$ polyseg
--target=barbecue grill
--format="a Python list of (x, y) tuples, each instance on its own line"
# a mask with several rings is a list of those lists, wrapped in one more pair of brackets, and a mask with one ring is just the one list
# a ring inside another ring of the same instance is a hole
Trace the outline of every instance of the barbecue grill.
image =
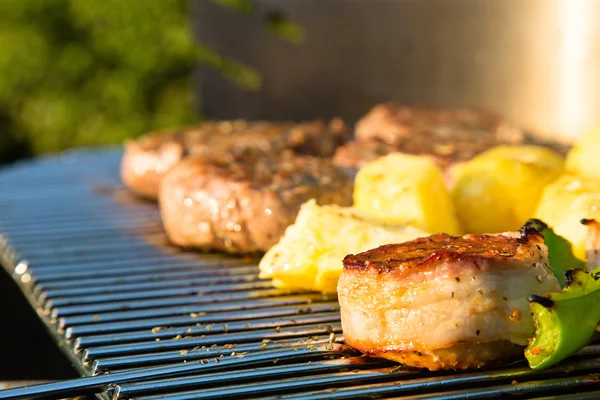
[(121, 152), (117, 149), (77, 151), (17, 164), (0, 172), (0, 262), (20, 287), (60, 347), (80, 372), (81, 378), (0, 392), (0, 398), (94, 394), (103, 399), (160, 399), (263, 398), (319, 399), (384, 398), (452, 399), (504, 395), (533, 398), (600, 398), (600, 345), (594, 343), (553, 369), (532, 372), (523, 361), (498, 368), (460, 373), (405, 370), (387, 361), (364, 358), (344, 345), (336, 297), (273, 288), (268, 281), (258, 279), (257, 259), (185, 251), (169, 246), (162, 230), (157, 205), (132, 198), (120, 184), (118, 173)]

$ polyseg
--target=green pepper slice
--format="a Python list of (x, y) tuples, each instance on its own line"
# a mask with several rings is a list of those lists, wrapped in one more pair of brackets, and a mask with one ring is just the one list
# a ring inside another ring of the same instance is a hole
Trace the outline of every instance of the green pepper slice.
[(563, 237), (557, 234), (545, 223), (537, 219), (529, 219), (521, 230), (534, 229), (539, 232), (544, 236), (544, 242), (548, 248), (548, 255), (551, 268), (561, 287), (565, 287), (566, 283), (565, 273), (571, 269), (586, 268), (586, 263), (574, 256), (571, 243)]
[(590, 272), (582, 269), (574, 269), (566, 272), (566, 286), (562, 291), (541, 296), (531, 295), (529, 299), (535, 327), (534, 335), (525, 351), (525, 355), (532, 369), (543, 369), (556, 364), (585, 346), (591, 339), (596, 329), (596, 325), (600, 319), (600, 267)]

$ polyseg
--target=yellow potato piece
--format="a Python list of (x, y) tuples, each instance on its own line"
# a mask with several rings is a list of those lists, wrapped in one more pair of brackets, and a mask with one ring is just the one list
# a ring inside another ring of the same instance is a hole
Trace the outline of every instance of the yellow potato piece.
[(302, 206), (294, 224), (288, 227), (280, 241), (265, 254), (259, 264), (261, 279), (272, 279), (275, 286), (281, 288), (297, 288), (332, 293), (337, 292), (337, 283), (343, 268), (342, 259), (349, 254), (354, 254), (381, 246), (385, 244), (405, 242), (420, 237), (428, 236), (429, 234), (412, 227), (396, 225), (387, 225), (352, 208), (345, 208), (332, 205), (320, 207), (313, 199)]
[(581, 223), (581, 219), (591, 219), (600, 220), (600, 179), (585, 178), (573, 175), (563, 175), (544, 190), (538, 207), (534, 216), (546, 223), (560, 235), (564, 237), (572, 243), (575, 255), (582, 260), (586, 261), (586, 243), (588, 228)]
[(590, 132), (579, 138), (567, 155), (566, 160), (566, 171), (569, 173), (595, 179), (600, 179), (600, 128), (597, 129)]
[(359, 170), (355, 180), (354, 199), (355, 207), (385, 222), (411, 225), (431, 233), (438, 233), (442, 232), (458, 236), (462, 231), (456, 217), (451, 198), (444, 184), (442, 172), (437, 165), (427, 157), (392, 153), (368, 164)]
[(563, 172), (564, 162), (560, 155), (549, 149), (537, 146), (525, 145), (507, 145), (494, 148), (479, 155), (472, 160), (456, 167), (452, 173), (455, 184), (452, 195), (458, 219), (466, 232), (479, 234), (504, 232), (518, 229), (532, 216), (539, 201), (540, 196), (545, 186), (557, 178)]

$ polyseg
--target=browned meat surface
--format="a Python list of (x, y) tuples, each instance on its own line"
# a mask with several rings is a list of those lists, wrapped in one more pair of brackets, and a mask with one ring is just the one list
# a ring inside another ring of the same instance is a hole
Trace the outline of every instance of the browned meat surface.
[(497, 115), (487, 111), (475, 109), (453, 109), (414, 107), (399, 104), (387, 103), (376, 106), (356, 124), (356, 139), (339, 148), (334, 156), (335, 164), (352, 169), (357, 169), (380, 156), (395, 152), (430, 156), (442, 169), (446, 169), (460, 162), (467, 161), (484, 151), (500, 144), (519, 144), (525, 141), (524, 135), (518, 130), (510, 126)]
[(135, 140), (127, 140), (121, 167), (121, 177), (126, 186), (139, 195), (150, 198), (156, 198), (160, 181), (169, 169), (187, 156), (218, 152), (239, 151), (245, 149), (258, 149), (265, 152), (277, 153), (289, 148), (299, 154), (327, 157), (332, 155), (337, 147), (348, 140), (350, 132), (342, 121), (336, 118), (328, 124), (322, 121), (316, 121), (303, 123), (277, 122), (209, 121), (197, 126), (179, 130), (163, 131), (147, 134)]
[(515, 232), (498, 235), (469, 235), (458, 237), (441, 234), (404, 243), (387, 245), (356, 255), (349, 255), (343, 260), (344, 268), (338, 287), (344, 337), (347, 344), (371, 356), (387, 358), (410, 366), (432, 370), (475, 368), (523, 355), (523, 349), (534, 330), (527, 297), (532, 294), (542, 295), (559, 289), (559, 285), (548, 266), (547, 249), (540, 234), (533, 232), (519, 233)]
[(375, 140), (358, 141), (354, 140), (348, 142), (344, 145), (339, 147), (335, 153), (333, 159), (334, 164), (338, 166), (350, 169), (358, 169), (382, 156), (399, 151), (395, 146)]
[[(428, 142), (432, 142), (429, 146), (435, 145), (439, 146), (467, 144), (473, 146), (472, 142), (489, 147), (489, 143), (519, 143), (523, 141), (523, 135), (517, 130), (509, 125), (498, 115), (490, 111), (478, 109), (460, 109), (419, 107), (390, 103), (385, 103), (373, 107), (370, 112), (359, 121), (356, 126), (356, 136), (358, 140), (364, 140), (375, 139), (393, 145), (410, 144), (415, 146), (417, 150)], [(455, 151), (468, 153), (468, 149), (455, 148)], [(445, 149), (442, 153), (451, 153), (450, 149)]]
[(159, 198), (162, 219), (167, 233), (172, 242), (180, 246), (222, 250), (235, 253), (248, 253), (265, 251), (278, 242), (287, 227), (293, 223), (302, 203), (314, 198), (320, 204), (352, 205), (352, 180), (341, 170), (333, 166), (329, 159), (295, 155), (289, 150), (277, 155), (255, 151), (244, 151), (237, 153), (207, 155), (187, 158), (171, 169), (161, 184)]

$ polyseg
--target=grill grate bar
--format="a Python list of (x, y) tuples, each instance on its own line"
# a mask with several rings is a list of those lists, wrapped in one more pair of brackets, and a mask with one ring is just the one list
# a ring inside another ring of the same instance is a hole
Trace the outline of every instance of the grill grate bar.
[[(268, 288), (270, 289), (255, 290), (248, 292), (217, 293), (213, 295), (193, 296), (183, 296), (166, 298), (148, 299), (137, 301), (119, 302), (104, 304), (93, 304), (89, 305), (64, 307), (59, 309), (54, 309), (51, 311), (53, 318), (62, 315), (89, 314), (107, 312), (117, 312), (121, 310), (129, 310), (146, 309), (156, 307), (163, 307), (181, 305), (183, 306), (192, 305), (214, 303), (225, 304), (238, 301), (274, 298), (278, 296), (292, 294), (295, 292), (285, 290)], [(237, 303), (234, 307), (240, 307)]]
[[(214, 260), (204, 259), (190, 255), (178, 255), (176, 256), (139, 258), (135, 260), (127, 260), (127, 262), (111, 262), (79, 264), (79, 271), (77, 266), (68, 266), (48, 267), (44, 269), (34, 271), (38, 281), (61, 281), (64, 279), (88, 279), (120, 276), (125, 277), (137, 274), (146, 274), (154, 272), (166, 272), (171, 270), (176, 271), (181, 269), (190, 270), (198, 269), (198, 264), (200, 263), (207, 268), (206, 271), (214, 271), (214, 269), (219, 269), (237, 267), (248, 267), (248, 265), (241, 263), (238, 259), (224, 260)], [(102, 271), (95, 270), (99, 266), (103, 266)]]
[(567, 390), (573, 391), (584, 390), (588, 387), (596, 388), (600, 387), (600, 374), (591, 374), (587, 375), (565, 378), (554, 378), (541, 381), (535, 381), (523, 383), (507, 384), (492, 388), (466, 389), (460, 393), (452, 392), (444, 392), (433, 395), (412, 396), (408, 398), (421, 400), (430, 399), (434, 399), (455, 400), (467, 398), (485, 397), (503, 395), (516, 395), (520, 396), (544, 393), (549, 393), (564, 392)]
[(88, 336), (77, 338), (76, 348), (112, 344), (110, 343), (123, 343), (144, 341), (169, 338), (180, 336), (188, 337), (206, 335), (209, 329), (213, 332), (220, 328), (211, 324), (224, 323), (231, 321), (249, 321), (244, 323), (236, 323), (228, 324), (224, 332), (229, 333), (265, 328), (274, 328), (279, 329), (285, 326), (306, 324), (320, 322), (337, 322), (337, 313), (309, 314), (311, 315), (298, 316), (296, 310), (292, 308), (270, 308), (259, 310), (252, 314), (236, 312), (229, 313), (211, 314), (204, 316), (192, 317), (192, 321), (198, 321), (194, 324), (182, 326), (184, 327), (173, 328), (169, 325), (157, 325), (149, 331), (130, 331), (119, 334)]
[(155, 234), (163, 231), (159, 222), (155, 221), (148, 221), (147, 223), (138, 225), (134, 227), (126, 227), (112, 226), (99, 227), (94, 230), (84, 227), (76, 230), (47, 232), (38, 232), (34, 230), (27, 232), (12, 233), (9, 231), (5, 231), (6, 234), (10, 234), (11, 241), (17, 246), (22, 240), (31, 241), (33, 237), (39, 242), (60, 242), (64, 243), (84, 239), (92, 239), (101, 236), (118, 236), (124, 232), (130, 235), (139, 235), (143, 232), (145, 234)]
[(63, 244), (49, 247), (40, 247), (32, 244), (29, 249), (27, 246), (20, 246), (21, 251), (25, 251), (29, 258), (34, 257), (70, 257), (87, 254), (92, 254), (96, 255), (109, 252), (136, 249), (147, 249), (148, 244), (142, 240), (124, 240), (115, 241), (113, 237), (108, 241), (93, 241), (88, 244), (68, 245)]
[[(70, 327), (78, 325), (90, 325), (97, 326), (101, 323), (106, 323), (140, 319), (178, 316), (193, 313), (200, 314), (235, 311), (242, 313), (244, 309), (249, 313), (258, 312), (252, 310), (285, 306), (304, 306), (296, 308), (296, 313), (320, 310), (324, 302), (328, 304), (328, 310), (338, 310), (338, 303), (329, 301), (330, 299), (317, 296), (308, 296), (300, 295), (267, 297), (261, 298), (256, 296), (248, 297), (248, 292), (241, 292), (244, 297), (244, 302), (234, 301), (223, 303), (207, 301), (204, 297), (192, 296), (187, 303), (185, 298), (176, 298), (178, 307), (169, 307), (161, 302), (160, 307), (155, 307), (135, 310), (81, 315), (61, 318), (62, 327)], [(272, 288), (263, 292), (270, 293)], [(315, 303), (315, 307), (308, 306)]]
[(321, 361), (309, 363), (259, 368), (251, 371), (215, 373), (209, 376), (203, 375), (195, 375), (187, 377), (155, 380), (152, 381), (120, 385), (114, 390), (114, 399), (117, 400), (134, 397), (151, 393), (162, 393), (170, 391), (179, 391), (191, 388), (208, 387), (219, 384), (227, 384), (233, 380), (237, 383), (241, 383), (253, 381), (261, 381), (269, 379), (279, 379), (301, 375), (324, 374), (368, 368), (382, 368), (389, 367), (390, 363), (372, 360), (365, 362), (364, 358), (352, 357), (344, 360), (328, 361)]
[(2, 220), (2, 226), (9, 231), (12, 236), (24, 232), (63, 232), (88, 228), (92, 229), (97, 228), (102, 228), (108, 226), (117, 226), (128, 227), (134, 224), (141, 224), (155, 222), (159, 215), (156, 210), (145, 209), (137, 212), (122, 212), (115, 216), (121, 218), (109, 219), (98, 218), (100, 214), (98, 211), (105, 208), (106, 212), (110, 212), (107, 207), (110, 205), (110, 198), (100, 203), (89, 204), (94, 207), (80, 210), (80, 218), (62, 218), (58, 215), (48, 218), (46, 218), (48, 211), (44, 214), (38, 216), (29, 214), (20, 219), (18, 214), (10, 213), (14, 221), (7, 218)]
[(40, 219), (43, 219), (42, 223), (46, 226), (59, 226), (69, 225), (77, 223), (82, 224), (92, 224), (104, 221), (100, 216), (109, 213), (114, 213), (115, 218), (121, 220), (139, 219), (144, 216), (147, 219), (156, 219), (158, 216), (157, 210), (148, 206), (137, 211), (121, 210), (115, 211), (113, 202), (109, 198), (100, 203), (94, 204), (94, 207), (81, 207), (71, 208), (57, 207), (56, 209), (40, 208), (37, 212), (20, 214), (11, 210), (6, 213), (0, 213), (3, 229), (11, 229), (25, 225), (33, 225), (38, 223)]
[(268, 353), (258, 353), (250, 354), (242, 361), (231, 358), (220, 361), (213, 361), (209, 360), (205, 363), (186, 363), (127, 371), (117, 374), (101, 375), (61, 382), (37, 385), (27, 388), (22, 388), (0, 391), (0, 398), (18, 398), (47, 397), (51, 394), (53, 398), (62, 398), (66, 395), (86, 394), (91, 390), (98, 389), (108, 384), (114, 384), (139, 381), (144, 379), (168, 376), (176, 377), (185, 374), (203, 372), (218, 372), (230, 369), (232, 364), (238, 364), (238, 367), (245, 368), (256, 366), (263, 366), (277, 360), (282, 362), (295, 359), (303, 361), (328, 357), (334, 358), (342, 356), (334, 351), (321, 352), (312, 350), (300, 350), (293, 352), (286, 350), (276, 350)]
[[(106, 287), (112, 287), (116, 285), (132, 284), (168, 280), (174, 281), (179, 280), (194, 279), (213, 276), (216, 278), (241, 275), (257, 274), (259, 269), (255, 266), (236, 265), (236, 269), (225, 268), (206, 269), (198, 270), (197, 267), (181, 271), (177, 271), (153, 273), (152, 272), (141, 275), (126, 275), (122, 277), (110, 277), (92, 278), (86, 279), (86, 286), (92, 289)], [(73, 283), (69, 281), (54, 281), (38, 285), (35, 290), (44, 291), (72, 288)], [(190, 264), (189, 267), (194, 267), (196, 264)]]
[[(451, 389), (459, 390), (458, 394), (464, 396), (456, 398), (464, 398), (467, 394), (473, 398), (479, 398), (466, 388), (477, 386), (485, 386), (485, 390), (497, 391), (502, 386), (491, 386), (496, 383), (511, 382), (510, 387), (515, 386), (511, 383), (530, 379), (551, 379), (576, 374), (575, 379), (583, 373), (590, 371), (597, 371), (600, 366), (600, 359), (588, 360), (571, 360), (560, 366), (540, 371), (533, 371), (526, 366), (508, 369), (485, 372), (475, 372), (458, 374), (439, 374), (431, 377), (411, 379), (407, 381), (402, 380), (401, 384), (392, 386), (379, 384), (362, 385), (341, 389), (312, 391), (284, 397), (291, 399), (353, 399), (367, 396), (376, 397), (384, 397), (397, 396), (425, 390), (429, 392), (437, 390), (447, 390), (447, 392), (435, 394), (436, 398), (444, 398), (449, 395), (458, 395), (449, 391)], [(501, 392), (494, 395), (498, 396)]]
[(214, 285), (209, 287), (203, 285), (197, 285), (189, 287), (181, 287), (173, 289), (164, 289), (148, 292), (114, 293), (102, 295), (77, 296), (52, 299), (47, 302), (47, 308), (87, 304), (91, 304), (104, 301), (106, 302), (132, 300), (137, 300), (141, 299), (185, 295), (201, 295), (221, 292), (240, 291), (271, 288), (270, 282), (258, 281), (256, 282)]
[(172, 400), (179, 399), (183, 400), (200, 399), (233, 398), (248, 398), (266, 395), (281, 394), (281, 395), (295, 391), (301, 390), (307, 386), (317, 388), (332, 387), (354, 383), (371, 382), (387, 382), (391, 381), (396, 377), (391, 374), (379, 372), (371, 372), (359, 370), (355, 372), (343, 372), (328, 374), (324, 376), (297, 377), (242, 385), (232, 385), (225, 387), (198, 390), (172, 394), (154, 396), (140, 397), (138, 398), (148, 400), (165, 399)]
[[(243, 366), (248, 356), (253, 356), (257, 354), (271, 354), (282, 351), (291, 354), (303, 354), (302, 351), (311, 351), (311, 360), (318, 359), (330, 359), (325, 356), (325, 352), (333, 351), (338, 357), (356, 356), (357, 354), (351, 351), (340, 343), (341, 337), (332, 342), (328, 336), (314, 336), (310, 339), (294, 338), (270, 342), (265, 346), (265, 342), (259, 342), (236, 344), (232, 349), (231, 344), (210, 346), (203, 347), (199, 346), (193, 348), (136, 355), (112, 357), (95, 360), (91, 365), (90, 373), (98, 373), (108, 370), (112, 372), (119, 371), (127, 371), (142, 367), (150, 367), (159, 365), (196, 362), (205, 363), (209, 361), (221, 362), (224, 358), (237, 365)], [(283, 362), (279, 357), (275, 357), (271, 360), (277, 360)]]
[(575, 394), (565, 395), (553, 395), (549, 396), (539, 397), (532, 398), (532, 400), (549, 400), (562, 399), (562, 400), (566, 399), (589, 400), (596, 400), (600, 398), (600, 389), (595, 391), (585, 392), (580, 392)]
[(66, 231), (80, 228), (84, 226), (92, 229), (107, 226), (132, 226), (132, 224), (142, 224), (147, 223), (158, 217), (156, 210), (146, 210), (134, 213), (128, 212), (123, 212), (115, 215), (115, 220), (107, 220), (99, 217), (93, 212), (97, 212), (97, 206), (88, 210), (83, 210), (91, 215), (78, 218), (70, 218), (62, 216), (56, 216), (52, 218), (45, 218), (43, 215), (38, 217), (20, 218), (13, 216), (14, 222), (7, 218), (2, 218), (2, 228), (13, 233), (17, 233), (22, 230), (29, 231), (33, 229), (38, 230), (41, 232), (48, 231), (52, 232), (57, 231)]
[(111, 286), (89, 287), (65, 289), (50, 289), (43, 292), (45, 297), (40, 299), (42, 300), (46, 297), (60, 298), (87, 295), (96, 295), (141, 290), (166, 289), (172, 287), (200, 286), (205, 285), (209, 287), (222, 284), (233, 284), (245, 282), (252, 282), (265, 281), (258, 278), (255, 272), (254, 274), (247, 274), (231, 275), (218, 277), (190, 278), (181, 280), (166, 280), (154, 282), (135, 283), (127, 284), (115, 284)]
[(136, 343), (111, 345), (89, 348), (84, 351), (84, 360), (121, 355), (135, 354), (173, 349), (182, 349), (200, 346), (224, 345), (234, 343), (260, 342), (264, 340), (275, 340), (289, 338), (309, 337), (319, 335), (327, 335), (341, 332), (341, 327), (331, 315), (315, 315), (313, 319), (319, 322), (314, 324), (285, 326), (278, 330), (271, 328), (248, 330), (237, 329), (229, 333), (228, 327), (224, 325), (205, 329), (205, 335), (198, 337), (187, 337), (180, 339), (175, 339)]
[[(20, 240), (11, 238), (11, 243), (15, 248), (19, 248), (22, 253), (27, 254), (27, 248), (36, 248), (42, 243), (47, 247), (65, 246), (76, 241), (78, 244), (97, 243), (109, 241), (122, 241), (143, 240), (138, 232), (131, 232), (111, 230), (107, 232), (97, 232), (93, 234), (89, 232), (80, 234), (71, 240), (66, 241), (60, 236), (45, 237), (44, 240), (32, 241), (32, 236), (25, 236)], [(156, 228), (155, 232), (147, 231), (144, 232), (144, 238), (149, 238), (163, 234), (162, 230)]]
[(62, 188), (58, 186), (45, 188), (39, 187), (34, 190), (20, 191), (3, 191), (0, 195), (0, 204), (4, 202), (17, 202), (26, 204), (29, 203), (39, 203), (41, 197), (46, 201), (60, 201), (65, 199), (82, 201), (89, 200), (90, 196), (90, 188), (82, 187), (84, 188), (78, 187), (74, 189), (70, 188)]
[[(287, 307), (259, 308), (250, 312), (242, 310), (237, 310), (228, 312), (212, 313), (204, 315), (191, 313), (186, 317), (176, 317), (158, 318), (147, 320), (142, 320), (140, 324), (143, 328), (119, 329), (124, 325), (128, 326), (133, 322), (128, 322), (117, 324), (113, 323), (106, 329), (94, 329), (94, 325), (86, 325), (74, 328), (66, 336), (70, 339), (77, 339), (78, 345), (84, 346), (115, 341), (148, 340), (165, 337), (168, 333), (163, 331), (171, 329), (178, 331), (185, 328), (188, 334), (206, 334), (207, 329), (216, 329), (213, 325), (208, 328), (203, 327), (201, 331), (197, 329), (200, 325), (223, 323), (239, 321), (248, 321), (242, 324), (245, 329), (256, 329), (260, 326), (275, 327), (302, 321), (325, 318), (321, 315), (328, 315), (335, 320), (339, 313), (325, 313), (333, 308), (329, 306), (315, 307), (315, 311), (308, 316), (299, 314), (297, 308)], [(236, 325), (227, 325), (227, 332), (232, 333), (235, 329), (243, 330)], [(275, 317), (289, 317), (286, 321), (279, 319)], [(101, 334), (106, 331), (119, 333)], [(161, 333), (155, 332), (161, 328)], [(144, 328), (150, 330), (140, 330)], [(319, 312), (323, 314), (315, 314)]]
[(157, 249), (153, 251), (142, 250), (134, 248), (122, 252), (116, 253), (106, 253), (97, 255), (93, 255), (86, 254), (61, 257), (28, 257), (28, 263), (35, 265), (35, 270), (54, 265), (62, 258), (63, 268), (67, 268), (71, 267), (75, 271), (80, 264), (85, 268), (103, 263), (115, 265), (124, 258), (128, 258), (139, 262), (156, 260), (154, 261), (167, 260), (183, 253), (175, 249), (168, 251), (161, 251)]

